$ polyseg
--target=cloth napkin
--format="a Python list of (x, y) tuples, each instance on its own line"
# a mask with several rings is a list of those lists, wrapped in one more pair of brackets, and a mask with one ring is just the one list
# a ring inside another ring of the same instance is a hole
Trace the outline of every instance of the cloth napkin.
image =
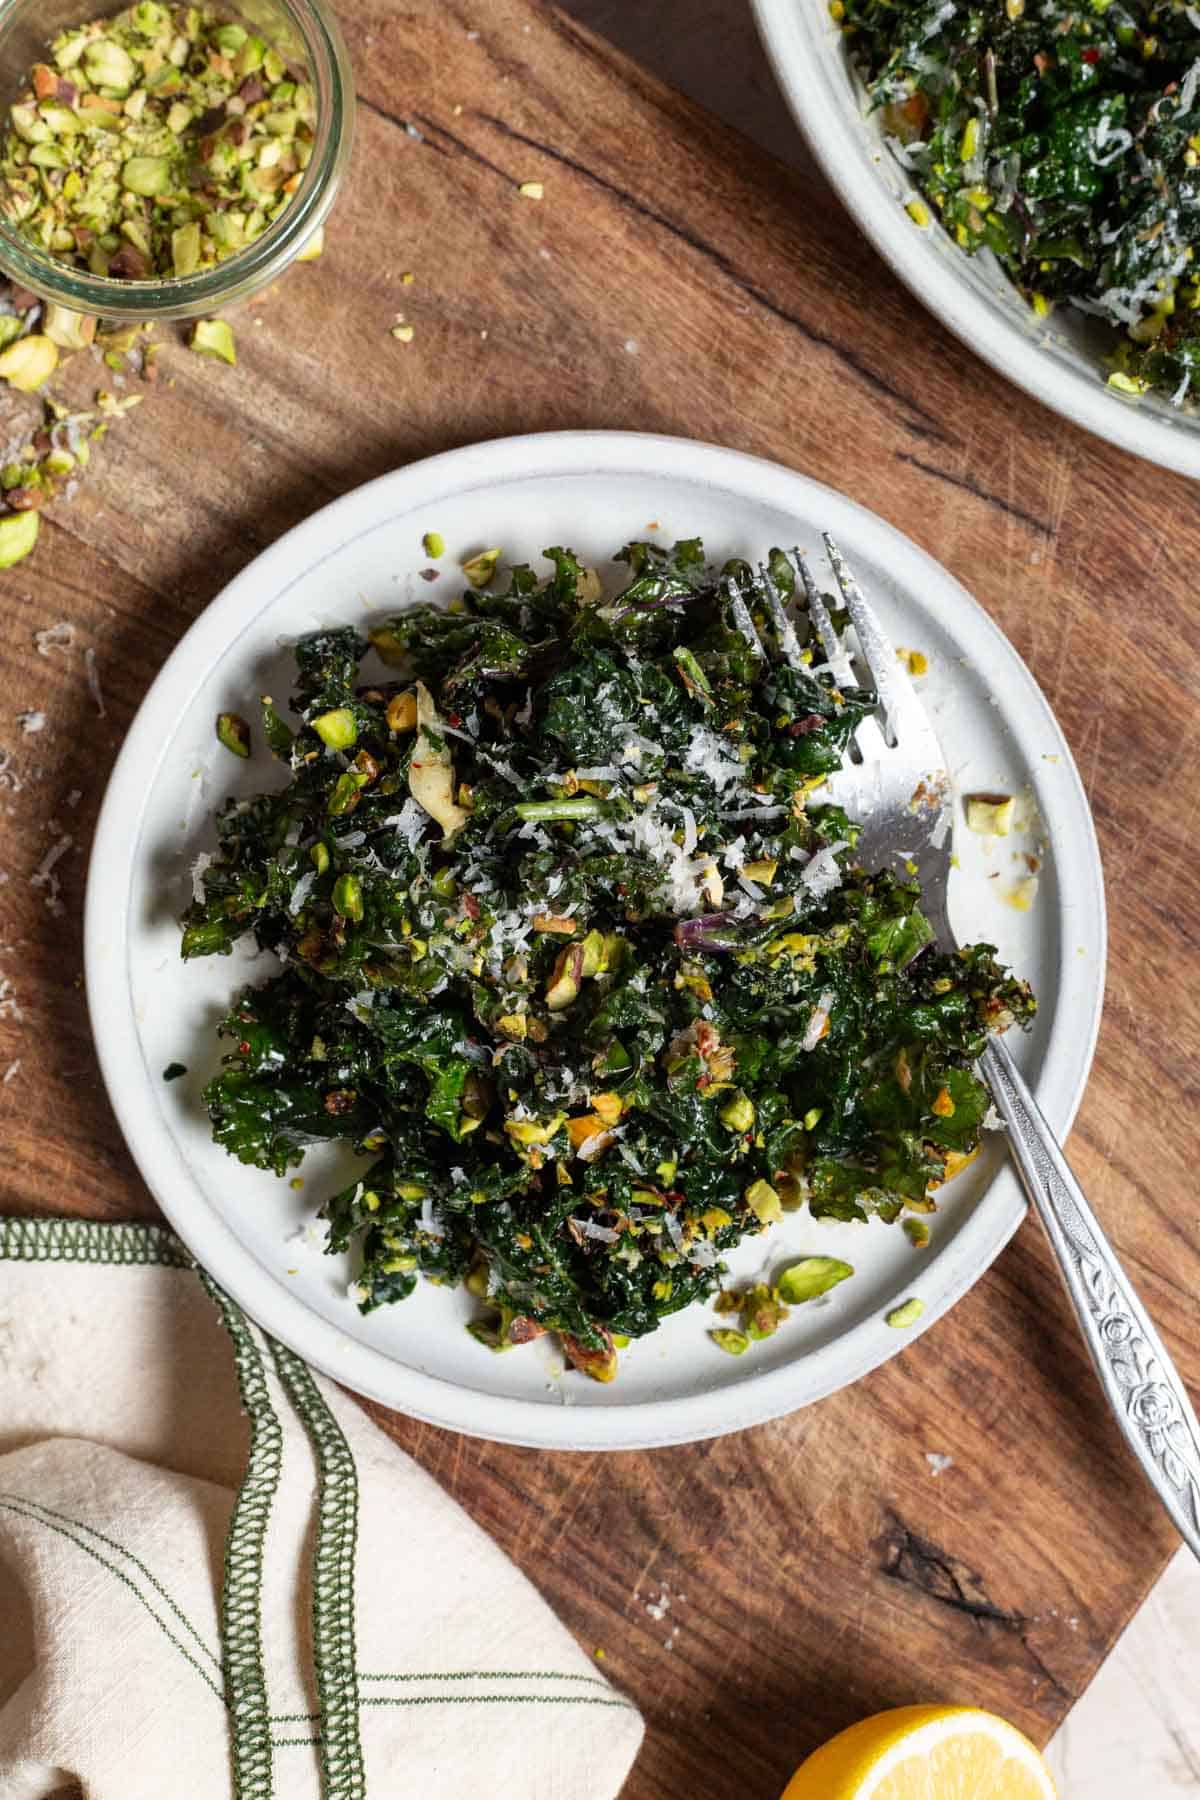
[(76, 1782), (88, 1800), (270, 1800), (482, 1800), (613, 1800), (644, 1732), (639, 1712), (610, 1686), (525, 1579), (468, 1517), (340, 1391), (255, 1327), (191, 1260), (174, 1235), (154, 1226), (0, 1219), (0, 1800), (38, 1800)]

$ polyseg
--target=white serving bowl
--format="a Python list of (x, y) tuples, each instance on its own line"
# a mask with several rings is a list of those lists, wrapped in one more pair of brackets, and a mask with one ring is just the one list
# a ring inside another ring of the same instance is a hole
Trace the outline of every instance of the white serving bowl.
[(1189, 476), (1200, 476), (1200, 414), (1174, 409), (1162, 396), (1126, 397), (1107, 386), (1101, 359), (1112, 336), (1067, 307), (1044, 320), (1033, 313), (988, 252), (968, 257), (936, 222), (924, 227), (912, 222), (904, 203), (918, 194), (914, 179), (887, 147), (878, 120), (867, 113), (865, 93), (849, 62), (843, 34), (828, 13), (826, 0), (752, 0), (760, 31), (791, 110), (831, 185), (874, 246), (926, 306), (973, 350), (1005, 376), (1071, 420), (1116, 445)]

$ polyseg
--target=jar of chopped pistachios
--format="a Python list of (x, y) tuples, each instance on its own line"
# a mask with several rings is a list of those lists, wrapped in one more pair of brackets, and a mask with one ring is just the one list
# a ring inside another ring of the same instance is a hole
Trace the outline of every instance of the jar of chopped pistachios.
[(0, 268), (24, 288), (76, 312), (117, 319), (206, 316), (266, 285), (292, 261), (319, 253), (323, 223), (349, 156), (354, 85), (337, 21), (320, 0), (247, 0), (182, 6), (143, 0), (114, 13), (60, 0), (0, 0)]

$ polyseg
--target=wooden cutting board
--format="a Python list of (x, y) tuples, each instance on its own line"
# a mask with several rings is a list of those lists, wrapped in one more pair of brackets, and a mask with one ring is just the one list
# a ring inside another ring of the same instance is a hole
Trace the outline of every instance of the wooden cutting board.
[[(126, 385), (145, 402), (113, 423), (75, 500), (50, 512), (36, 555), (0, 579), (0, 837), (0, 1054), (4, 1207), (117, 1219), (155, 1212), (120, 1141), (97, 1076), (81, 990), (80, 916), (88, 842), (115, 749), (156, 669), (200, 608), (261, 548), (332, 497), (395, 465), (468, 440), (552, 427), (619, 427), (695, 435), (768, 456), (839, 486), (913, 536), (980, 597), (1028, 660), (1070, 738), (1092, 800), (1104, 852), (1113, 930), (1107, 1007), (1095, 1070), (1071, 1146), (1078, 1170), (1191, 1382), (1200, 1384), (1200, 1235), (1195, 1176), (1200, 974), (1197, 866), (1200, 525), (1194, 488), (1087, 437), (1008, 386), (944, 333), (878, 261), (824, 187), (773, 162), (560, 15), (521, 0), (471, 7), (454, 0), (350, 0), (343, 9), (361, 91), (357, 155), (321, 262), (298, 270), (237, 318), (238, 368), (198, 359), (171, 337), (157, 386)], [(488, 1446), (371, 1410), (502, 1544), (646, 1711), (650, 1733), (627, 1800), (769, 1799), (814, 1743), (871, 1709), (931, 1697), (983, 1703), (1047, 1739), (1162, 1566), (1174, 1539), (1108, 1419), (1041, 1237), (1028, 1223), (991, 1273), (930, 1334), (853, 1389), (789, 1419), (712, 1444), (645, 1454), (553, 1455)], [(113, 377), (84, 355), (57, 377), (57, 390), (83, 400)], [(34, 635), (65, 621), (74, 641), (40, 654)], [(62, 915), (37, 870), (56, 848)], [(388, 335), (399, 312), (415, 327), (409, 345)], [(16, 713), (43, 712), (44, 729), (27, 732)]]

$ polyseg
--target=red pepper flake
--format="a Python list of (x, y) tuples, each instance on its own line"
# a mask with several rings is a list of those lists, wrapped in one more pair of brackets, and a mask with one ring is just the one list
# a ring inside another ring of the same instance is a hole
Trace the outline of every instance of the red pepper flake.
[(238, 1045), (238, 1053), (244, 1056), (250, 1054), (251, 1050), (251, 1044), (246, 1040), (242, 1040)]
[(473, 894), (465, 893), (463, 897), (463, 910), (473, 920), (478, 920), (481, 912), (480, 904)]
[(446, 716), (446, 721), (452, 728), (460, 728), (462, 723), (461, 715), (455, 712), (449, 712)]
[(1081, 53), (1081, 60), (1086, 64), (1093, 65), (1099, 62), (1102, 54), (1098, 48), (1086, 48)]
[(810, 713), (793, 722), (788, 728), (788, 735), (792, 737), (807, 735), (820, 728), (824, 723), (823, 717), (814, 713)]

